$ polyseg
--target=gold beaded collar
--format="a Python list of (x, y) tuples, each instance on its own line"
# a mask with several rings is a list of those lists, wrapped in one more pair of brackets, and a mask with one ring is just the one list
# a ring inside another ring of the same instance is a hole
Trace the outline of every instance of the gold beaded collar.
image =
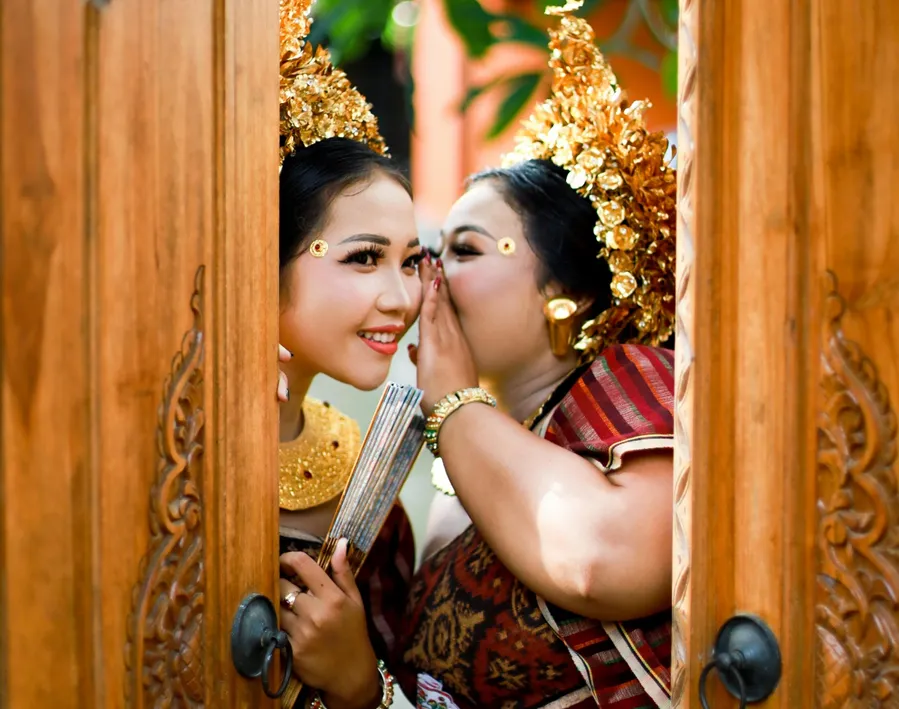
[(361, 445), (360, 431), (357, 423), (327, 404), (307, 397), (303, 403), (304, 425), (302, 433), (293, 441), (281, 443), (279, 449), (280, 468), (279, 485), (280, 508), (291, 511), (305, 510), (329, 501), (341, 494), (348, 480)]

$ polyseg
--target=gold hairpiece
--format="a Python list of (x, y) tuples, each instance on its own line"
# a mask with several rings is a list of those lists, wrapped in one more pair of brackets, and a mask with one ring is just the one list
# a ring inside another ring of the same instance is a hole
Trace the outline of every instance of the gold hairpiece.
[(312, 0), (280, 0), (280, 132), (281, 138), (280, 159), (281, 163), (300, 146), (308, 146), (327, 138), (342, 137), (365, 143), (378, 154), (387, 155), (387, 150), (369, 103), (350, 83), (345, 73), (332, 65), (329, 52), (321, 47), (314, 49), (306, 40), (312, 21), (310, 16)]
[(607, 346), (623, 341), (625, 328), (632, 324), (637, 333), (626, 340), (656, 346), (671, 337), (674, 325), (675, 247), (676, 223), (676, 172), (663, 163), (669, 144), (663, 133), (647, 133), (643, 113), (651, 105), (644, 101), (628, 102), (610, 67), (595, 44), (594, 31), (587, 21), (569, 14), (582, 6), (582, 0), (571, 0), (562, 7), (547, 7), (547, 14), (561, 16), (559, 28), (550, 31), (550, 67), (553, 73), (551, 94), (522, 125), (514, 151), (503, 158), (506, 166), (528, 160), (550, 160), (568, 172), (567, 184), (592, 202), (599, 216), (594, 231), (600, 246), (597, 256), (605, 259), (614, 275), (611, 282), (612, 306), (583, 325), (575, 346), (585, 360), (592, 359)]

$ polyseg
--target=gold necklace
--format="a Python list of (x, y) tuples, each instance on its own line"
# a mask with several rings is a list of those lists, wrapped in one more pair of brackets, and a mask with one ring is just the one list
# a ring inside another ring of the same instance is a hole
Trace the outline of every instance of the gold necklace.
[(352, 471), (352, 467), (361, 444), (359, 429), (357, 423), (327, 404), (307, 397), (303, 404), (304, 425), (301, 434), (295, 440), (279, 444), (279, 504), (282, 509), (293, 511), (304, 510), (330, 501), (341, 493)]

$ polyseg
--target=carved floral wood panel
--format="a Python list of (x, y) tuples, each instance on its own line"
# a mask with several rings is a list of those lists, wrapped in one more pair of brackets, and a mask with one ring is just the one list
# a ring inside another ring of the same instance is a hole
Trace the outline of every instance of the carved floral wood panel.
[(888, 393), (873, 364), (857, 344), (846, 339), (841, 326), (846, 304), (837, 292), (835, 287), (826, 299), (827, 315), (823, 336), (821, 399), (818, 426), (818, 562), (816, 624), (818, 640), (818, 697), (824, 709), (852, 709), (856, 707), (893, 707), (899, 702), (899, 506), (896, 469), (897, 421)]
[(126, 695), (128, 706), (134, 709), (198, 709), (204, 706), (203, 623), (205, 592), (202, 515), (203, 503), (201, 498), (205, 424), (203, 393), (204, 336), (203, 329), (203, 266), (196, 273), (195, 289), (190, 304), (194, 320), (192, 328), (185, 334), (180, 351), (174, 356), (159, 409), (156, 435), (159, 455), (156, 479), (150, 493), (150, 538), (148, 550), (141, 564), (140, 580), (134, 589), (126, 657), (127, 668)]

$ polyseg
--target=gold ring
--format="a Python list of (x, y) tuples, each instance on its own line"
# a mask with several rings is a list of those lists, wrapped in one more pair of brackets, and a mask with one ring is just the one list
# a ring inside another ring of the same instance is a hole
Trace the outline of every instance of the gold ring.
[(287, 609), (292, 611), (300, 592), (297, 589), (296, 591), (292, 591), (285, 595), (283, 599), (282, 598), (282, 603)]

